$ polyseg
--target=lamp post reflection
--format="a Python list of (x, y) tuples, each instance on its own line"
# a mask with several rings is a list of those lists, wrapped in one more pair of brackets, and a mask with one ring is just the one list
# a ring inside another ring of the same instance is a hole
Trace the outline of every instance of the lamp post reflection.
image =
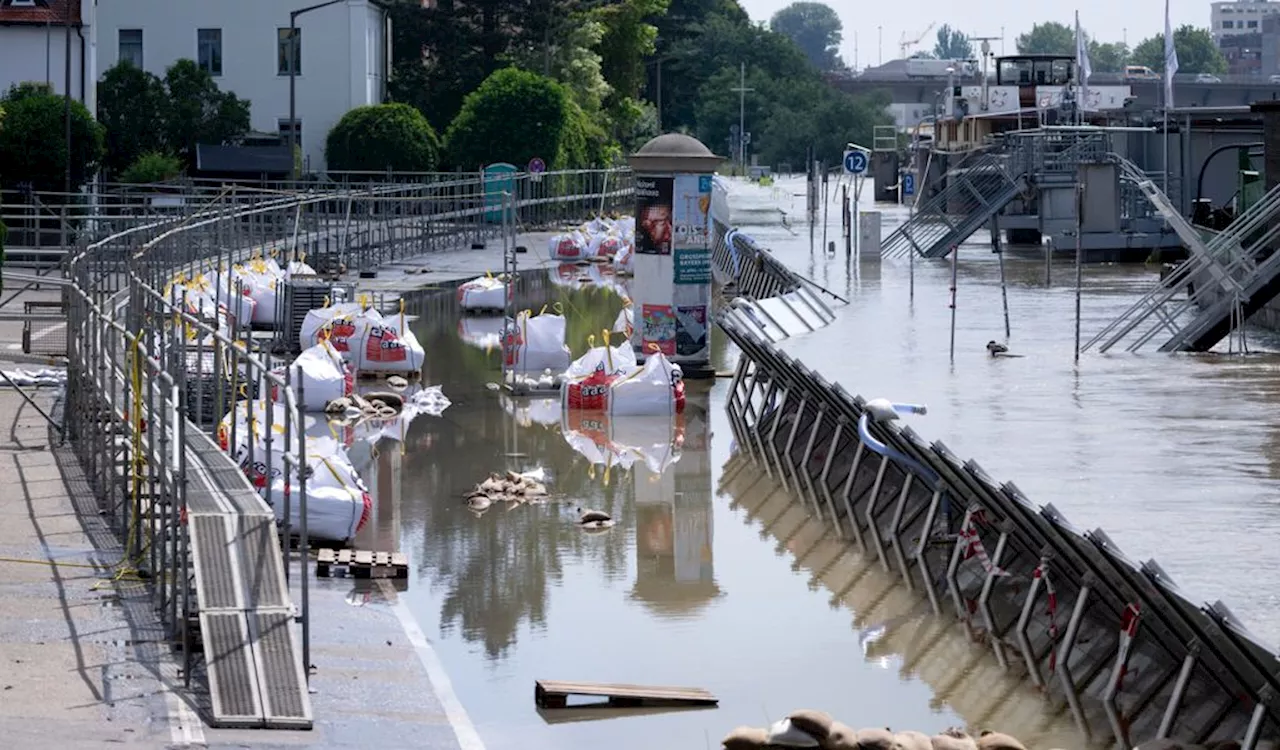
[(685, 412), (676, 419), (675, 432), (683, 432), (682, 452), (678, 461), (658, 473), (648, 463), (638, 462), (635, 467), (636, 549), (637, 571), (632, 596), (663, 617), (694, 616), (710, 602), (722, 594), (714, 577), (712, 487), (709, 445), (709, 426), (706, 394), (688, 394)]

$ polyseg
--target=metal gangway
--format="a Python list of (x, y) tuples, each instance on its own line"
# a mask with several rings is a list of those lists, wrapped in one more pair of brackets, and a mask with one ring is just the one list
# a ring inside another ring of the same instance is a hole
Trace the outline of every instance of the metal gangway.
[(947, 186), (917, 208), (915, 214), (886, 238), (882, 250), (885, 257), (899, 257), (913, 251), (926, 258), (942, 258), (985, 225), (1011, 202), (1029, 188), (1025, 174), (1013, 166), (1014, 162), (1010, 155), (1002, 152), (993, 152), (980, 157), (973, 165), (949, 172)]
[(1123, 178), (1133, 180), (1188, 247), (1190, 257), (1158, 281), (1147, 293), (1081, 347), (1084, 352), (1094, 348), (1103, 353), (1129, 339), (1126, 350), (1134, 353), (1162, 334), (1169, 336), (1159, 351), (1205, 351), (1217, 343), (1280, 292), (1280, 258), (1269, 254), (1268, 246), (1280, 233), (1280, 187), (1270, 191), (1238, 217), (1228, 228), (1205, 242), (1200, 231), (1184, 219), (1160, 190), (1129, 161), (1116, 157)]

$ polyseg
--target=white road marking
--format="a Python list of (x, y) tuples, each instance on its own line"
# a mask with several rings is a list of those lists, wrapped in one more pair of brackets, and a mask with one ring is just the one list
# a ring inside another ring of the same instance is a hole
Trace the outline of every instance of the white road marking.
[(417, 656), (427, 672), (429, 680), (444, 709), (447, 717), (462, 750), (485, 750), (485, 746), (469, 716), (454, 691), (450, 680), (441, 662), (411, 613), (400, 598), (390, 580), (382, 579), (377, 583), (391, 606)]
[(197, 747), (206, 747), (207, 743), (204, 733), (203, 723), (182, 698), (169, 686), (177, 684), (178, 675), (176, 665), (166, 664), (160, 668), (162, 690), (165, 694), (165, 698), (171, 741), (175, 746), (184, 748)]
[[(30, 339), (33, 341), (41, 339), (55, 331), (63, 330), (66, 326), (66, 323), (56, 323), (50, 327), (41, 329), (31, 334)], [(13, 351), (21, 350), (21, 343), (8, 344), (7, 349)]]

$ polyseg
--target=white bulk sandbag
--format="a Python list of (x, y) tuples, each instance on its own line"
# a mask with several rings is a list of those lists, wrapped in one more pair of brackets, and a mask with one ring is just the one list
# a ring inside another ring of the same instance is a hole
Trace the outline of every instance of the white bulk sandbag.
[(295, 276), (314, 276), (318, 274), (314, 268), (302, 261), (290, 261), (287, 266), (284, 272), (285, 278), (291, 278)]
[[(373, 501), (346, 456), (328, 455), (309, 455), (307, 460), (308, 474), (306, 493), (308, 535), (313, 538), (338, 542), (347, 542), (354, 538), (372, 516)], [(283, 524), (284, 516), (285, 496), (290, 495), (289, 518), (292, 534), (301, 528), (301, 504), (292, 494), (294, 476), (276, 478), (271, 485), (270, 501), (278, 522)]]
[(583, 259), (587, 252), (587, 241), (581, 232), (574, 232), (554, 236), (550, 239), (549, 246), (550, 257), (555, 260), (567, 260), (574, 261)]
[(634, 273), (634, 245), (630, 242), (622, 242), (612, 260), (612, 266), (617, 273), (629, 274)]
[(613, 332), (624, 334), (629, 339), (633, 336), (634, 330), (634, 311), (628, 299), (626, 306), (619, 313), (612, 328)]
[(681, 368), (659, 353), (652, 353), (647, 358), (643, 367), (615, 379), (610, 385), (610, 391), (607, 400), (607, 411), (614, 416), (671, 415), (683, 412), (685, 404), (684, 382)]
[(615, 415), (607, 419), (609, 440), (618, 454), (632, 457), (636, 461), (642, 461), (654, 474), (660, 474), (681, 458), (680, 448), (684, 439), (682, 418), (675, 416), (631, 416)]
[[(307, 411), (323, 411), (330, 401), (354, 394), (354, 373), (352, 367), (330, 343), (324, 341), (303, 351), (288, 367), (289, 373), (288, 380), (295, 393), (301, 393), (303, 409)], [(286, 368), (281, 368), (273, 372), (285, 379)], [(272, 399), (279, 396), (273, 388)]]
[(565, 373), (566, 380), (585, 377), (596, 372), (602, 372), (608, 375), (632, 372), (637, 366), (634, 352), (629, 344), (625, 343), (620, 346), (597, 346), (592, 348), (570, 364)]
[(490, 276), (484, 276), (465, 283), (458, 287), (457, 298), (459, 304), (463, 310), (502, 310), (506, 308), (507, 300), (510, 295), (507, 284), (501, 279)]
[(351, 346), (351, 341), (358, 334), (356, 319), (363, 311), (362, 305), (355, 303), (342, 303), (311, 310), (306, 314), (300, 329), (300, 341), (305, 348), (317, 345), (323, 339), (327, 340), (336, 350), (346, 358)]
[(597, 246), (596, 255), (600, 257), (609, 258), (614, 258), (621, 249), (626, 245), (617, 234), (609, 234), (601, 237)]
[(425, 359), (425, 351), (412, 331), (391, 319), (384, 318), (376, 310), (366, 310), (357, 320), (358, 339), (353, 346), (356, 370), (383, 373), (406, 373), (422, 370)]
[(523, 373), (551, 370), (558, 373), (564, 371), (570, 363), (571, 353), (565, 342), (566, 322), (565, 316), (543, 313), (533, 317), (528, 309), (519, 313), (514, 324), (513, 335), (509, 336), (504, 351), (507, 366)]

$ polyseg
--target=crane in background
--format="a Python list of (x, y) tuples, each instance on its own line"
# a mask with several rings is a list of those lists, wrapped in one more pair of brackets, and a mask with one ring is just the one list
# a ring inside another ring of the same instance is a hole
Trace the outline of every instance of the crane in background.
[(927, 28), (912, 40), (907, 40), (905, 31), (901, 36), (899, 43), (901, 60), (907, 58), (909, 49), (919, 44), (925, 37), (935, 27), (937, 22), (935, 21), (929, 24)]

